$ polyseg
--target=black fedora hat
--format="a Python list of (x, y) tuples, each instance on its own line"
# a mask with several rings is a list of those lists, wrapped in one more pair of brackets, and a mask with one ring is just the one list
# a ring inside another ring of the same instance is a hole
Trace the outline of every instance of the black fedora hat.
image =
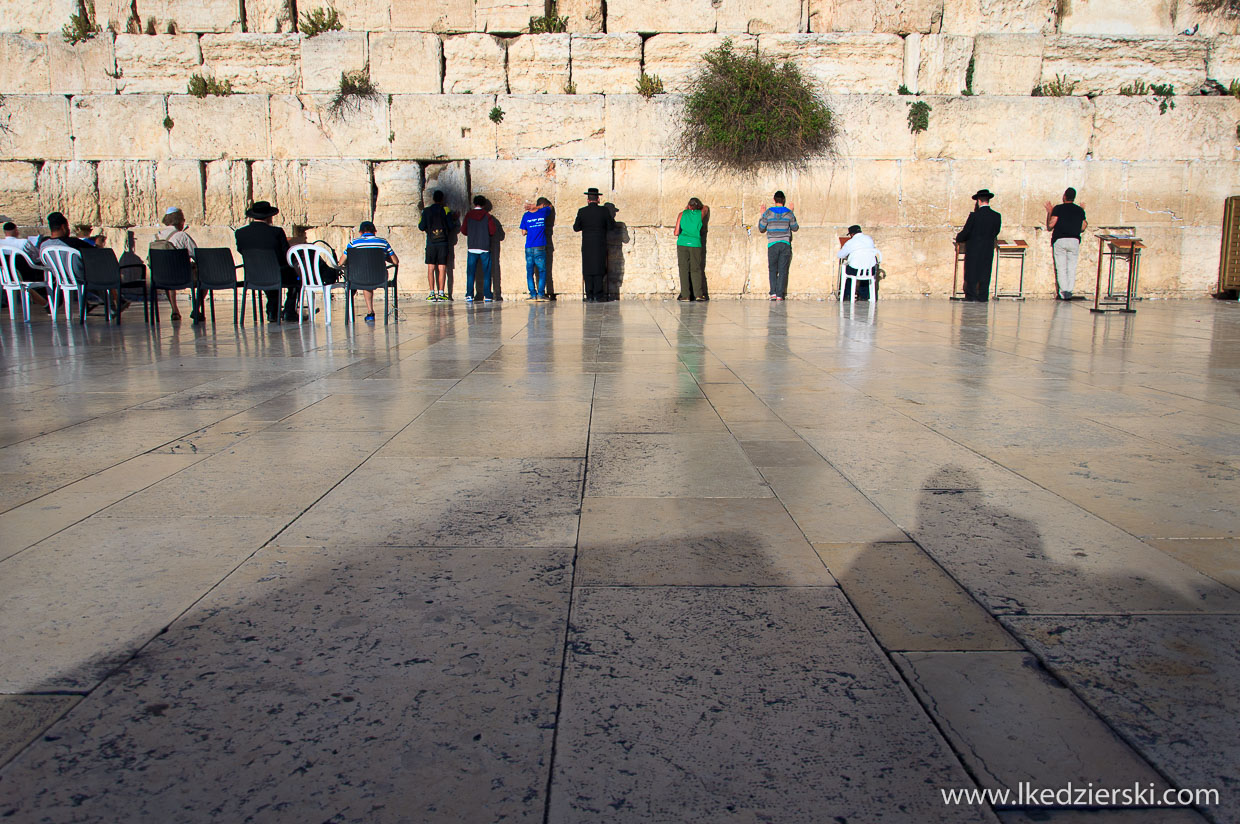
[(996, 196), (987, 189), (981, 189), (971, 197), (974, 200), (990, 200)]
[(584, 193), (588, 196), (601, 196), (600, 190), (596, 187), (589, 187), (587, 191)]
[(273, 206), (266, 200), (253, 203), (250, 208), (246, 210), (246, 216), (255, 219), (265, 219), (279, 214), (279, 209)]
[(858, 225), (853, 225), (849, 226), (847, 232), (849, 235), (858, 234), (862, 233), (862, 228)]

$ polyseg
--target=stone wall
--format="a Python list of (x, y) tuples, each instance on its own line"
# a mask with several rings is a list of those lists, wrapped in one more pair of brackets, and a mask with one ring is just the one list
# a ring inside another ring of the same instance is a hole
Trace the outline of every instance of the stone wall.
[[(561, 2), (567, 33), (523, 34), (547, 6), (525, 0), (353, 0), (337, 3), (345, 30), (310, 38), (293, 31), (292, 7), (280, 0), (96, 0), (91, 8), (105, 30), (89, 42), (68, 46), (58, 32), (77, 3), (23, 4), (0, 0), (0, 122), (0, 210), (28, 228), (54, 208), (113, 233), (131, 227), (144, 245), (166, 205), (183, 207), (200, 242), (225, 243), (252, 198), (273, 200), (289, 226), (341, 246), (361, 219), (374, 219), (413, 267), (407, 288), (421, 281), (417, 212), (432, 188), (443, 188), (458, 209), (475, 193), (487, 194), (508, 234), (501, 256), (502, 288), (512, 296), (524, 291), (519, 217), (524, 199), (547, 195), (557, 208), (555, 273), (560, 292), (579, 292), (577, 240), (569, 228), (586, 186), (604, 189), (622, 226), (611, 255), (626, 295), (668, 294), (677, 290), (673, 224), (688, 197), (698, 195), (713, 208), (707, 267), (714, 295), (766, 293), (764, 244), (753, 225), (775, 187), (785, 189), (800, 218), (791, 291), (821, 296), (833, 288), (837, 237), (851, 222), (864, 224), (885, 251), (886, 295), (946, 295), (952, 279), (951, 235), (966, 217), (972, 191), (989, 186), (1005, 219), (1004, 237), (1029, 241), (1027, 292), (1050, 295), (1054, 284), (1042, 204), (1075, 185), (1093, 226), (1132, 225), (1151, 247), (1143, 267), (1143, 294), (1201, 295), (1216, 282), (1223, 199), (1240, 193), (1237, 159), (1240, 101), (1216, 92), (1240, 77), (1240, 42), (1235, 19), (1196, 16), (1190, 4), (1148, 0), (806, 0), (782, 5), (741, 0), (575, 0)], [(785, 174), (705, 179), (676, 155), (675, 132), (681, 92), (708, 50), (724, 40), (796, 63), (824, 89), (844, 131), (838, 157)], [(328, 111), (342, 71), (367, 70), (382, 94), (341, 117)], [(1136, 82), (1175, 84), (1175, 108), (1162, 115), (1154, 98), (1120, 93)], [(911, 135), (901, 85), (932, 106), (928, 131)], [(194, 73), (232, 82), (232, 96), (195, 98), (184, 93)], [(668, 92), (648, 100), (634, 93), (642, 72), (660, 75)], [(1075, 85), (1069, 97), (1037, 97), (1033, 90), (1061, 80)], [(1096, 242), (1086, 242), (1081, 276), (1096, 264)]]

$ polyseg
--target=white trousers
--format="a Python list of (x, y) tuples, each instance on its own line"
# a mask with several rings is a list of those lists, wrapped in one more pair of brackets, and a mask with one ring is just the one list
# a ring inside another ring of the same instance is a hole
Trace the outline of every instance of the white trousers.
[(1074, 291), (1078, 258), (1080, 246), (1080, 240), (1076, 238), (1059, 238), (1053, 244), (1053, 258), (1059, 292), (1070, 292)]

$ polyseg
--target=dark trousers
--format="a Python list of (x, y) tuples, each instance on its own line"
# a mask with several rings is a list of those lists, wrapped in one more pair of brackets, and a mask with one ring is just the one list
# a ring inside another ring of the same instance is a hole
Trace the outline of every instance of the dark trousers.
[(680, 296), (689, 299), (699, 299), (707, 297), (704, 269), (704, 248), (677, 245), (677, 253), (680, 282)]
[[(281, 279), (286, 295), (283, 310), (284, 314), (289, 315), (296, 313), (297, 303), (300, 287), (300, 278), (294, 269), (286, 267), (281, 267)], [(273, 319), (277, 316), (279, 311), (278, 302), (280, 294), (279, 290), (266, 291), (266, 307), (268, 319)]]
[[(846, 300), (850, 299), (850, 292), (854, 287), (856, 290), (855, 300), (870, 300), (870, 286), (869, 282), (846, 281), (843, 293), (843, 299)], [(845, 270), (846, 274), (851, 275), (855, 275), (858, 270), (846, 265)]]
[(603, 301), (608, 299), (606, 276), (605, 272), (589, 273), (583, 274), (584, 291), (587, 298)]
[(781, 298), (786, 297), (790, 265), (792, 257), (792, 249), (790, 243), (778, 242), (768, 245), (768, 272), (770, 284), (770, 293)]
[(993, 263), (993, 253), (982, 258), (981, 254), (970, 254), (966, 252), (966, 257), (964, 265), (964, 291), (966, 300), (981, 301), (988, 301)]

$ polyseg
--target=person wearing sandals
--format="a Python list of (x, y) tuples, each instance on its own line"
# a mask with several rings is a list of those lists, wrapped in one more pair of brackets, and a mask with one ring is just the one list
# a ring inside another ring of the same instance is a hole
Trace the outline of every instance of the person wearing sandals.
[(681, 301), (708, 301), (704, 268), (704, 239), (709, 218), (709, 207), (705, 206), (699, 198), (693, 196), (677, 219), (675, 230), (677, 241), (677, 256), (680, 280), (680, 293), (677, 299)]
[[(359, 226), (359, 237), (350, 240), (345, 249), (341, 262), (342, 267), (346, 265), (349, 252), (354, 249), (369, 248), (377, 248), (384, 252), (386, 261), (394, 265), (400, 264), (398, 258), (389, 242), (376, 234), (376, 227), (372, 221), (363, 221)], [(362, 290), (367, 306), (367, 313), (364, 320), (371, 323), (375, 320), (374, 297), (374, 290)]]
[[(185, 230), (185, 217), (180, 207), (169, 207), (162, 218), (163, 228), (157, 232), (150, 248), (186, 249), (192, 261), (196, 254), (196, 242)], [(181, 317), (177, 303), (176, 290), (165, 290), (165, 294), (170, 305), (172, 321), (180, 321)], [(191, 307), (191, 316), (195, 324), (203, 319), (198, 306)]]

